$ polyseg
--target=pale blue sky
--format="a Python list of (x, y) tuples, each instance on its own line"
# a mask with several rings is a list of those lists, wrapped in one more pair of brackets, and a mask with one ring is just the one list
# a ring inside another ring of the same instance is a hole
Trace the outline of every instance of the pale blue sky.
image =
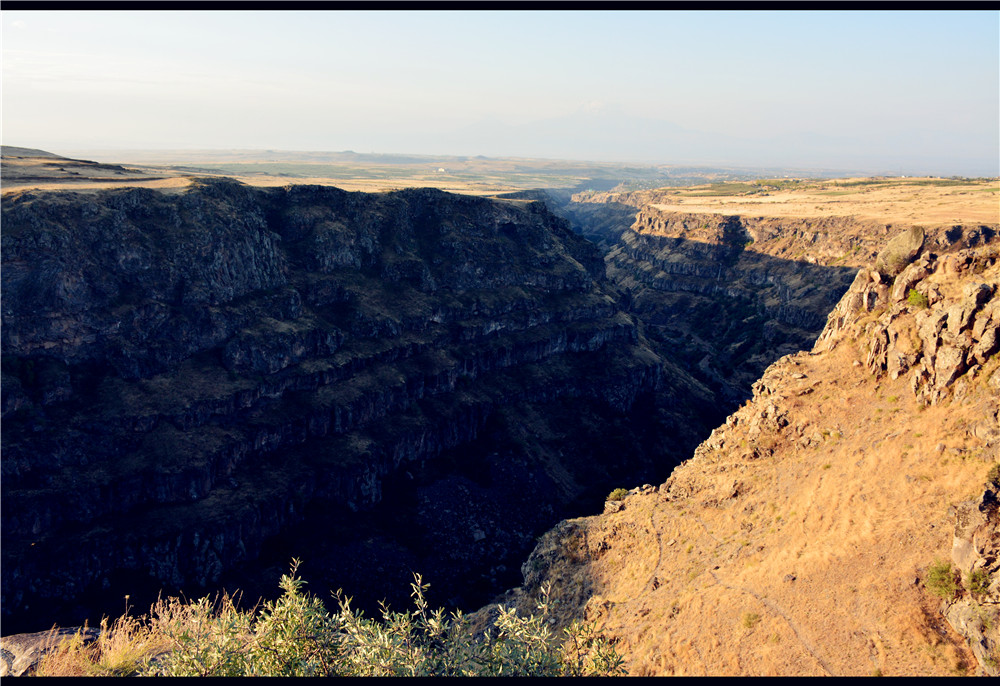
[(1000, 175), (1000, 11), (777, 12), (569, 11), (262, 11), (131, 11), (3, 11), (2, 143), (60, 151), (99, 148), (241, 148), (542, 157), (648, 162), (861, 169), (879, 172)]

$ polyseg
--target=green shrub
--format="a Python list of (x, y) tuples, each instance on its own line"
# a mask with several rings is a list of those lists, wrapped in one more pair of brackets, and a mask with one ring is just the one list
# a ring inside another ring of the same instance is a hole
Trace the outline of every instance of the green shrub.
[(430, 612), (424, 594), (428, 587), (417, 574), (411, 586), (415, 609), (408, 612), (393, 612), (383, 604), (381, 620), (368, 619), (350, 607), (351, 600), (338, 591), (335, 595), (339, 611), (328, 615), (320, 600), (302, 591), (306, 583), (296, 576), (299, 561), (293, 561), (291, 574), (281, 577), (282, 596), (276, 601), (264, 603), (259, 611), (240, 612), (228, 596), (217, 602), (203, 599), (186, 604), (174, 598), (154, 606), (149, 625), (168, 639), (169, 649), (157, 657), (145, 660), (143, 675), (179, 676), (295, 676), (318, 675), (365, 676), (511, 676), (610, 675), (623, 673), (621, 657), (594, 626), (575, 623), (558, 636), (549, 630), (547, 590), (539, 605), (540, 615), (519, 616), (515, 610), (500, 607), (497, 618), (486, 632), (474, 636), (465, 617), (459, 611), (446, 617), (443, 608)]
[(748, 629), (752, 629), (760, 620), (760, 614), (748, 612), (743, 614), (741, 620), (744, 627)]
[(1000, 463), (994, 463), (987, 474), (986, 481), (986, 485), (995, 488), (1000, 489)]
[(928, 589), (937, 596), (947, 599), (953, 598), (956, 594), (958, 590), (958, 583), (956, 582), (955, 575), (950, 562), (938, 560), (936, 560), (928, 569), (926, 580), (925, 582)]
[(965, 585), (969, 592), (975, 595), (985, 594), (988, 590), (990, 585), (990, 575), (983, 569), (978, 569), (968, 573), (965, 578)]
[(619, 501), (624, 499), (628, 494), (628, 490), (624, 488), (616, 488), (607, 496), (606, 500), (611, 501)]
[(908, 292), (907, 297), (908, 304), (919, 309), (927, 309), (930, 305), (929, 300), (927, 296), (911, 288)]

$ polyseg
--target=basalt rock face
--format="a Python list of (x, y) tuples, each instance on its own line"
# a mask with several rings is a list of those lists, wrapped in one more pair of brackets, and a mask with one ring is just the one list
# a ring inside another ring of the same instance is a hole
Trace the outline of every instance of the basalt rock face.
[[(538, 533), (585, 502), (597, 500), (618, 480), (663, 477), (713, 422), (708, 391), (647, 348), (634, 319), (621, 310), (607, 285), (599, 253), (538, 203), (487, 200), (418, 189), (371, 196), (322, 186), (259, 190), (228, 181), (206, 181), (179, 195), (134, 189), (93, 194), (29, 193), (5, 197), (3, 209), (3, 587), (4, 633), (71, 623), (101, 610), (93, 600), (103, 589), (117, 606), (139, 578), (150, 590), (206, 587), (236, 578), (250, 594), (258, 570), (273, 585), (272, 563), (284, 568), (290, 555), (303, 556), (318, 582), (380, 599), (392, 585), (405, 592), (410, 568), (441, 586), (455, 585), (450, 600), (458, 604), (503, 585)], [(669, 404), (680, 392), (692, 402)]]
[(835, 220), (811, 223), (798, 220), (745, 218), (736, 216), (672, 213), (647, 206), (642, 208), (631, 228), (623, 233), (606, 258), (608, 276), (624, 293), (624, 303), (645, 323), (645, 332), (659, 352), (675, 354), (689, 372), (711, 388), (730, 406), (748, 397), (750, 385), (776, 358), (810, 347), (825, 324), (827, 313), (834, 307), (856, 273), (853, 262), (873, 249), (839, 238)]

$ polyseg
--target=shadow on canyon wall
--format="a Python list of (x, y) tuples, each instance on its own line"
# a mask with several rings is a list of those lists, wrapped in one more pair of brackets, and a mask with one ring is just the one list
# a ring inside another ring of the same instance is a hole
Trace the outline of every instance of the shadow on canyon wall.
[(431, 583), (430, 603), (473, 610), (521, 580), (520, 567), (540, 534), (563, 518), (597, 512), (611, 489), (661, 482), (731, 410), (769, 360), (811, 344), (840, 295), (847, 270), (783, 261), (718, 245), (631, 239), (612, 248), (602, 269), (600, 253), (539, 203), (494, 201), (420, 189), (371, 196), (318, 187), (261, 190), (212, 180), (178, 196), (131, 190), (93, 194), (21, 194), (3, 206), (3, 632), (39, 630), (122, 612), (124, 595), (142, 612), (160, 591), (195, 596), (224, 587), (242, 589), (247, 600), (277, 593), (277, 579), (294, 556), (317, 595), (341, 587), (369, 614), (383, 597), (399, 608), (407, 605), (413, 571)]

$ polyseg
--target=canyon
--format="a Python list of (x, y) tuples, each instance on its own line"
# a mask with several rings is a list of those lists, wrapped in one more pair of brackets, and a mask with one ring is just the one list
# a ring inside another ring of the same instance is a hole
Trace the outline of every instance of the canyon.
[(597, 251), (538, 203), (483, 199), (421, 189), (374, 195), (307, 186), (262, 190), (223, 180), (205, 180), (180, 195), (135, 188), (84, 195), (24, 192), (4, 199), (3, 580), (5, 627), (29, 621), (81, 621), (80, 598), (144, 598), (156, 592), (236, 583), (249, 594), (274, 584), (271, 566), (301, 555), (321, 574), (313, 582), (379, 600), (386, 586), (406, 590), (410, 569), (421, 571), (454, 605), (483, 602), (512, 582), (536, 535), (568, 513), (598, 507), (610, 483), (662, 478), (719, 419), (710, 394), (687, 373), (649, 350), (635, 320), (616, 303)]
[[(887, 241), (871, 264), (860, 269), (812, 347), (774, 360), (752, 387), (752, 395), (663, 483), (632, 488), (623, 498), (608, 501), (603, 514), (563, 521), (544, 536), (522, 568), (525, 582), (500, 601), (527, 613), (546, 588), (563, 625), (576, 618), (596, 622), (627, 658), (627, 670), (634, 675), (999, 675), (1000, 627), (1000, 354), (998, 303), (1000, 252), (996, 226), (908, 228)], [(946, 569), (944, 589), (935, 583), (934, 569)]]
[[(5, 635), (121, 612), (123, 595), (137, 608), (163, 593), (240, 589), (249, 597), (267, 596), (293, 556), (314, 589), (343, 588), (369, 610), (381, 599), (405, 606), (412, 570), (431, 582), (431, 603), (487, 612), (497, 595), (529, 612), (543, 584), (553, 585), (559, 622), (590, 618), (616, 639), (632, 674), (947, 673), (987, 662), (997, 640), (975, 635), (973, 614), (997, 603), (989, 508), (980, 473), (997, 459), (997, 220), (920, 226), (893, 217), (753, 215), (667, 205), (663, 193), (518, 192), (487, 198), (422, 188), (365, 194), (316, 185), (261, 186), (197, 176), (181, 187), (70, 190), (20, 189), (3, 194), (2, 602)], [(919, 579), (931, 556), (948, 553), (949, 503), (962, 512), (969, 539), (960, 565), (993, 573), (993, 598), (955, 598), (948, 608), (968, 636), (935, 641), (938, 614)], [(856, 623), (830, 619), (842, 597), (858, 598)], [(633, 489), (623, 501), (604, 501), (617, 486)], [(863, 643), (869, 662), (848, 661)], [(908, 302), (911, 290), (927, 298), (926, 307)], [(896, 237), (920, 234), (915, 250)], [(905, 554), (885, 541), (906, 540)]]

